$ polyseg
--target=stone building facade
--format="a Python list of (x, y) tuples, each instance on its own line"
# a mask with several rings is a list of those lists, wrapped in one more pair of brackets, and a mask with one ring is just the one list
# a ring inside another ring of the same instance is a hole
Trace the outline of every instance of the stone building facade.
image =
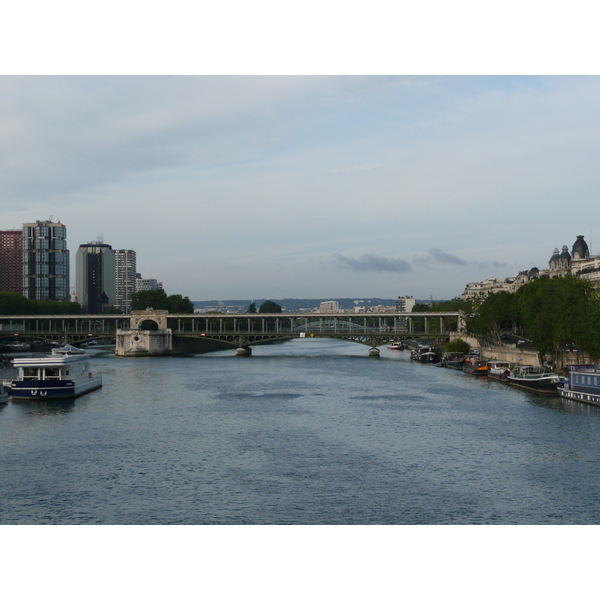
[(589, 280), (600, 285), (600, 256), (591, 256), (586, 242), (583, 235), (578, 235), (570, 253), (567, 246), (563, 246), (561, 251), (555, 248), (549, 261), (547, 269), (541, 270), (535, 267), (529, 270), (521, 271), (516, 277), (498, 278), (491, 278), (481, 282), (468, 283), (461, 297), (467, 299), (501, 291), (515, 292), (523, 285), (539, 277), (562, 277), (569, 273)]

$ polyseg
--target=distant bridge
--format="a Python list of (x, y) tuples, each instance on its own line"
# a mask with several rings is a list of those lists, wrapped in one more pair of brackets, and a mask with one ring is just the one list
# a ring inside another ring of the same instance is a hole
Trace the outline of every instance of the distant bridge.
[(456, 312), (396, 313), (307, 313), (243, 314), (170, 314), (165, 311), (135, 311), (130, 315), (58, 315), (0, 316), (0, 339), (34, 339), (79, 344), (96, 339), (114, 338), (125, 333), (160, 331), (168, 331), (174, 340), (182, 339), (212, 340), (240, 348), (267, 341), (306, 337), (329, 338), (351, 341), (367, 345), (373, 348), (395, 341), (424, 338), (444, 340), (449, 338), (449, 333), (459, 329), (461, 314)]

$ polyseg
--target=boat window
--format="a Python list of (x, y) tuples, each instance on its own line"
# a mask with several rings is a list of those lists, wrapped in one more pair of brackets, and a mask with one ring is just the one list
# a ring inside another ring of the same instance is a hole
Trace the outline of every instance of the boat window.
[(587, 384), (590, 385), (591, 385), (591, 378), (589, 375), (587, 378)]
[(23, 378), (31, 380), (32, 379), (37, 379), (38, 377), (38, 369), (34, 367), (24, 367), (23, 372)]
[(47, 379), (58, 379), (60, 374), (60, 372), (58, 368), (50, 368), (48, 367), (44, 369), (45, 373), (44, 378)]

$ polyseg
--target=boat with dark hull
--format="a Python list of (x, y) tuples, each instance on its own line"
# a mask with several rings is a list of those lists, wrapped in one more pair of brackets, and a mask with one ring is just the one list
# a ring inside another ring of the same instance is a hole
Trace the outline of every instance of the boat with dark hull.
[(566, 379), (561, 380), (557, 388), (560, 396), (564, 398), (594, 405), (600, 406), (600, 376), (595, 365), (569, 365)]
[(85, 351), (69, 345), (53, 350), (52, 354), (41, 357), (15, 358), (13, 364), (19, 370), (16, 379), (12, 381), (11, 392), (13, 400), (37, 400), (72, 399), (102, 387), (102, 375), (92, 373), (90, 366), (90, 360)]
[(496, 360), (488, 361), (488, 372), (487, 374), (488, 378), (505, 383), (508, 383), (508, 375), (509, 375), (511, 366), (509, 362), (505, 361)]
[(463, 367), (463, 372), (471, 375), (478, 376), (487, 376), (488, 370), (488, 365), (486, 360), (482, 360), (478, 357), (472, 357), (468, 356), (465, 360)]
[(440, 359), (439, 354), (435, 351), (433, 347), (429, 346), (420, 346), (419, 348), (412, 351), (410, 358), (415, 361), (423, 363), (439, 363)]
[(542, 367), (534, 366), (522, 366), (512, 369), (507, 377), (510, 384), (536, 392), (541, 393), (549, 393), (556, 394), (560, 378), (558, 374), (545, 371)]
[(465, 361), (465, 357), (464, 353), (460, 352), (449, 352), (444, 355), (442, 362), (445, 367), (458, 370), (462, 370)]

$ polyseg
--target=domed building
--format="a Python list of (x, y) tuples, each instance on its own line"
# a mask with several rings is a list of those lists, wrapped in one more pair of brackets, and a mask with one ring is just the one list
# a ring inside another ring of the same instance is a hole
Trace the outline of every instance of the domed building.
[(509, 277), (502, 279), (489, 279), (482, 282), (468, 283), (462, 296), (463, 299), (485, 295), (495, 292), (502, 291), (514, 292), (523, 285), (537, 278), (562, 277), (568, 274), (572, 274), (591, 281), (600, 288), (600, 256), (590, 255), (590, 251), (583, 235), (578, 235), (570, 254), (567, 246), (563, 245), (561, 252), (556, 247), (548, 263), (548, 269), (540, 270), (535, 267), (528, 270), (520, 271), (516, 277)]
[(579, 276), (584, 279), (588, 279), (596, 284), (600, 284), (600, 256), (594, 256), (590, 255), (589, 249), (583, 235), (577, 237), (572, 249), (572, 253), (571, 272), (575, 275)]
[(565, 244), (562, 248), (562, 252), (559, 253), (558, 247), (554, 249), (553, 254), (549, 261), (549, 271), (548, 275), (551, 277), (562, 276), (567, 273), (571, 272), (571, 261), (572, 263), (571, 255), (568, 251), (568, 248)]
[(576, 240), (573, 246), (572, 251), (572, 261), (584, 260), (589, 257), (589, 249), (587, 244), (584, 239), (584, 235), (579, 235)]
[(558, 267), (559, 260), (560, 262), (560, 257), (558, 248), (554, 248), (553, 254), (549, 261), (549, 270), (556, 270), (560, 267)]

